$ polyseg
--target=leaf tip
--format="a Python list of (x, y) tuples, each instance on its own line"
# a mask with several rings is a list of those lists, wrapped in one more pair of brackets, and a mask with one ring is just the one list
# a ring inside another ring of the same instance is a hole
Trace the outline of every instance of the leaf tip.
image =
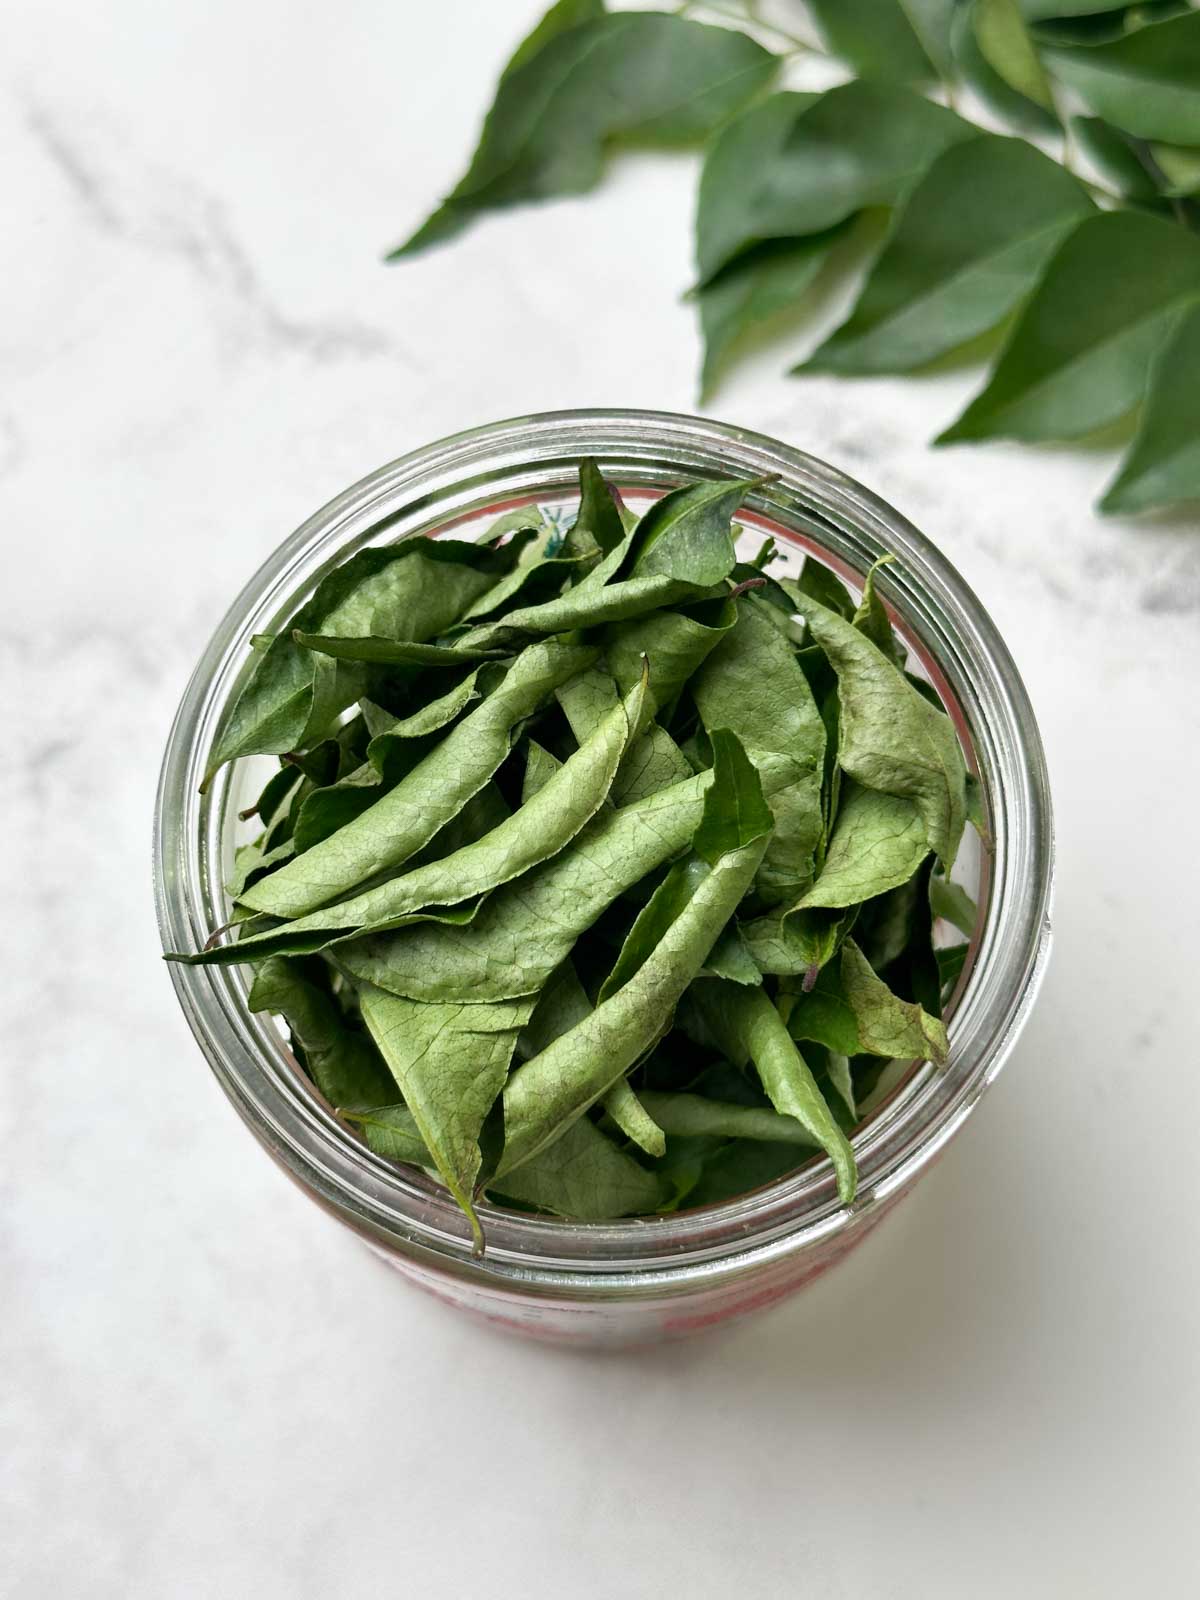
[(939, 447), (951, 444), (969, 441), (977, 436), (974, 431), (966, 422), (966, 413), (961, 417), (937, 434), (931, 441), (932, 447)]

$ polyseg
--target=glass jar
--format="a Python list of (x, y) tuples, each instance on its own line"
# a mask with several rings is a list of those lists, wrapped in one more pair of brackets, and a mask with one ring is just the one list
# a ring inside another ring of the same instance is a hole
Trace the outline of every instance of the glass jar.
[(169, 970), (186, 1017), (221, 1086), (265, 1149), (304, 1190), (410, 1281), (495, 1325), (558, 1341), (613, 1345), (684, 1334), (772, 1304), (801, 1287), (847, 1253), (911, 1187), (973, 1108), (1010, 1054), (1036, 994), (1048, 956), (1052, 855), (1051, 811), (1042, 748), (1028, 699), (1006, 647), (973, 593), (937, 550), (903, 518), (856, 482), (804, 453), (745, 430), (683, 415), (600, 409), (538, 415), (476, 429), (414, 451), (354, 485), (309, 519), (263, 564), (217, 628), (184, 694), (165, 752), (155, 818), (155, 880), (164, 948), (195, 949), (228, 915), (224, 884), (239, 835), (238, 810), (258, 793), (262, 764), (246, 760), (224, 768), (204, 795), (198, 790), (219, 725), (249, 669), (251, 636), (275, 630), (301, 605), (328, 569), (369, 544), (450, 530), (469, 538), (499, 513), (532, 502), (554, 512), (576, 503), (578, 458), (590, 454), (635, 507), (687, 478), (771, 476), (748, 497), (740, 522), (773, 534), (793, 563), (812, 552), (855, 585), (880, 555), (897, 557), (876, 580), (901, 632), (953, 715), (982, 795), (987, 843), (977, 852), (979, 921), (969, 961), (948, 1012), (951, 1052), (947, 1067), (906, 1066), (853, 1138), (861, 1180), (854, 1204), (840, 1205), (830, 1164), (822, 1159), (735, 1201), (658, 1217), (583, 1224), (481, 1205), (488, 1251), (475, 1260), (463, 1216), (433, 1179), (377, 1158), (326, 1106), (293, 1059), (273, 1018), (247, 1011), (247, 969), (172, 965)]

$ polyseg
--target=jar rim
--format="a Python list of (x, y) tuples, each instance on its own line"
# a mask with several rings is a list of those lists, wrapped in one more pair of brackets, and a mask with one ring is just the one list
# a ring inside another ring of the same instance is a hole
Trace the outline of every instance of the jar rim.
[(378, 1159), (305, 1088), (274, 1026), (246, 1008), (247, 983), (236, 968), (169, 966), (177, 996), (200, 1047), (230, 1099), (270, 1153), (312, 1197), (377, 1244), (454, 1275), (551, 1295), (659, 1294), (746, 1272), (866, 1221), (913, 1181), (959, 1127), (1008, 1058), (1035, 997), (1048, 959), (1054, 833), (1045, 760), (1032, 708), (1012, 658), (981, 603), (938, 549), (887, 503), (837, 469), (793, 447), (740, 427), (677, 413), (608, 408), (550, 412), (472, 428), (404, 455), (350, 486), (309, 518), (262, 563), (214, 631), (186, 688), (165, 749), (154, 821), (154, 881), (163, 949), (195, 948), (218, 920), (230, 769), (225, 768), (203, 796), (197, 788), (222, 718), (246, 671), (251, 634), (267, 631), (326, 570), (363, 544), (443, 529), (487, 495), (529, 495), (564, 483), (582, 455), (592, 455), (617, 478), (654, 488), (695, 476), (771, 477), (748, 497), (748, 509), (858, 578), (885, 552), (898, 557), (880, 576), (879, 587), (960, 715), (978, 770), (991, 833), (987, 906), (971, 972), (954, 1013), (948, 1064), (914, 1069), (896, 1095), (854, 1133), (860, 1189), (851, 1206), (840, 1205), (830, 1164), (822, 1159), (732, 1202), (652, 1217), (585, 1223), (481, 1206), (489, 1248), (481, 1261), (471, 1255), (469, 1232), (452, 1198), (428, 1178)]

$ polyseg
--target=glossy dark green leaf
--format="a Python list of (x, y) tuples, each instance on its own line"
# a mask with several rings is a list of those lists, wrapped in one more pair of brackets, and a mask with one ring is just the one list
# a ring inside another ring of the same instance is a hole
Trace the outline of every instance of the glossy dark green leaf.
[(818, 97), (789, 93), (774, 95), (744, 114), (721, 133), (710, 150), (702, 176), (697, 217), (697, 256), (701, 283), (707, 283), (740, 254), (769, 240), (821, 234), (867, 206), (894, 204), (941, 150), (976, 131), (953, 113), (898, 85), (860, 80), (833, 89)]
[(1059, 126), (1056, 115), (1012, 86), (995, 68), (981, 49), (975, 26), (976, 8), (972, 0), (960, 0), (951, 19), (951, 48), (958, 77), (963, 80), (989, 110), (1006, 124), (1032, 136), (1053, 136)]
[(1135, 200), (1154, 202), (1161, 192), (1147, 159), (1148, 147), (1143, 143), (1104, 122), (1102, 118), (1077, 116), (1070, 121), (1071, 132), (1082, 150), (1104, 178), (1116, 186), (1121, 194)]
[(701, 139), (760, 90), (776, 71), (777, 59), (740, 31), (701, 25), (666, 13), (637, 12), (587, 17), (527, 39), (502, 77), (468, 171), (450, 196), (390, 259), (413, 253), (448, 238), (482, 212), (520, 202), (586, 192), (600, 179), (606, 147), (618, 141), (650, 145), (682, 145)]
[(381, 872), (397, 867), (436, 834), (491, 777), (509, 752), (513, 728), (551, 695), (555, 687), (595, 660), (595, 650), (551, 641), (531, 646), (515, 661), (503, 683), (460, 723), (399, 783), (359, 817), (247, 891), (246, 904), (275, 916), (299, 917), (346, 894)]
[(1188, 197), (1200, 193), (1200, 149), (1156, 142), (1150, 145), (1150, 156), (1164, 177), (1163, 193), (1170, 197)]
[(911, 192), (849, 318), (839, 327), (799, 370), (860, 373), (904, 371), (939, 357), (1000, 323), (1029, 294), (1045, 265), (1067, 233), (1094, 208), (1083, 189), (1061, 166), (1025, 141), (986, 135), (955, 145), (938, 157)]
[(1056, 113), (1054, 96), (1017, 0), (973, 0), (972, 26), (982, 55), (995, 72), (1015, 91), (1051, 113)]
[(1075, 49), (1046, 47), (1043, 52), (1047, 65), (1101, 117), (1137, 137), (1184, 145), (1200, 145), (1200, 12), (1193, 11), (1135, 30), (1111, 42)]
[(925, 52), (943, 80), (950, 82), (953, 77), (953, 60), (951, 44), (952, 17), (959, 0), (897, 0), (899, 7), (906, 15)]
[(324, 577), (313, 596), (259, 656), (223, 728), (210, 762), (209, 775), (230, 759), (253, 753), (285, 753), (322, 737), (338, 715), (365, 691), (361, 667), (315, 654), (294, 643), (293, 630), (326, 636), (378, 635), (421, 642), (434, 638), (452, 625), (475, 598), (510, 567), (514, 558), (505, 552), (449, 540), (412, 539), (393, 546), (360, 551)]
[(1132, 4), (1118, 0), (1022, 0), (1022, 9), (1039, 44), (1092, 45), (1120, 38), (1137, 29), (1192, 9), (1191, 0), (1145, 0)]
[(1003, 437), (1036, 440), (1077, 438), (1121, 418), (1141, 400), (1151, 359), (1173, 317), (1200, 296), (1200, 239), (1174, 224), (1141, 213), (1107, 212), (1084, 220), (1057, 250), (1007, 342), (985, 388), (938, 442)]
[(1200, 298), (1168, 330), (1151, 366), (1146, 400), (1137, 432), (1117, 475), (1100, 502), (1102, 511), (1133, 514), (1187, 500), (1200, 500)]
[(846, 1205), (854, 1198), (857, 1180), (854, 1152), (828, 1107), (810, 1071), (773, 1004), (762, 989), (752, 990), (714, 980), (705, 980), (695, 986), (694, 1001), (727, 1057), (737, 1065), (751, 1060), (777, 1113), (793, 1117), (831, 1158), (837, 1177), (839, 1196)]
[(861, 77), (909, 82), (921, 82), (935, 77), (935, 70), (899, 0), (807, 0), (831, 52), (840, 57)]
[(582, 24), (603, 17), (606, 12), (606, 0), (556, 0), (520, 44), (508, 61), (501, 75), (502, 79), (510, 77), (549, 44), (557, 35)]
[(328, 986), (328, 974), (323, 965), (273, 956), (258, 967), (247, 1003), (251, 1012), (268, 1011), (284, 1016), (304, 1066), (325, 1099), (335, 1108), (371, 1108), (395, 1098), (393, 1086), (382, 1058), (368, 1036), (350, 1023)]
[(723, 370), (742, 341), (781, 313), (798, 306), (828, 259), (830, 249), (844, 233), (837, 227), (808, 238), (771, 240), (744, 252), (696, 292), (704, 350), (700, 384), (700, 401), (709, 399)]

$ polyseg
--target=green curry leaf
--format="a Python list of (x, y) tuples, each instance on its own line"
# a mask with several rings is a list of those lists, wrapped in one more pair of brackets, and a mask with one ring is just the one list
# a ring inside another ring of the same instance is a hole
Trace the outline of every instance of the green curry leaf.
[(556, 7), (521, 47), (502, 76), (468, 172), (439, 208), (389, 259), (411, 254), (450, 237), (482, 212), (520, 202), (587, 192), (600, 178), (606, 146), (620, 140), (668, 146), (700, 140), (761, 89), (776, 70), (777, 59), (744, 34), (654, 12), (611, 14)]

